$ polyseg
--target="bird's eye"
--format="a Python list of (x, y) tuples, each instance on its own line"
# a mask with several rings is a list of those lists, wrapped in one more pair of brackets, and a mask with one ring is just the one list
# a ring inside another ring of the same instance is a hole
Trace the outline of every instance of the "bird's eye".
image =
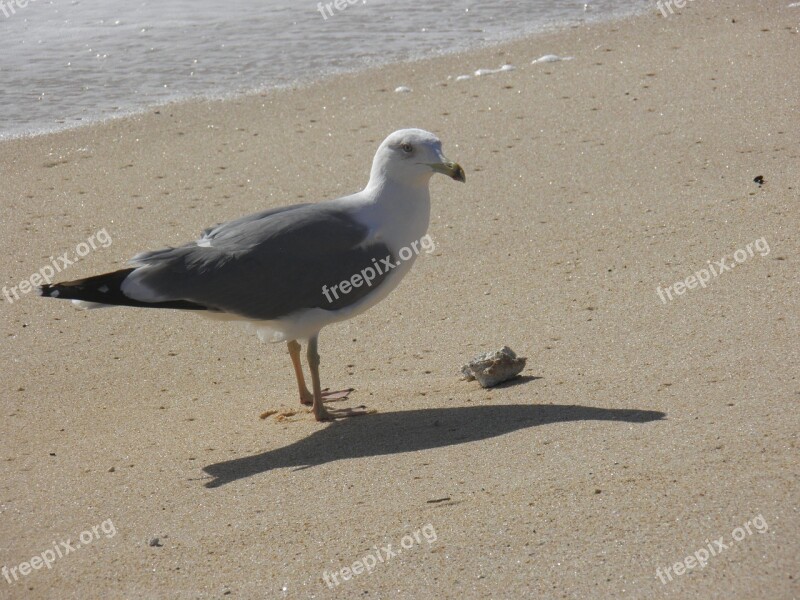
[(406, 143), (401, 146), (402, 151), (408, 154), (412, 153), (413, 148), (411, 144)]

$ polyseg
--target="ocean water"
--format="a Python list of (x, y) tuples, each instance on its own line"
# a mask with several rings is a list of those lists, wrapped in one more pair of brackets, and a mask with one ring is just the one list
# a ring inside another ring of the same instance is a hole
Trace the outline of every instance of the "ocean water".
[(5, 0), (0, 7), (0, 139), (64, 128), (142, 110), (169, 101), (195, 97), (221, 97), (305, 81), (343, 71), (455, 51), (526, 35), (543, 29), (594, 20), (623, 17), (653, 6), (648, 0), (437, 0), (433, 2), (402, 0), (339, 0), (340, 9), (310, 0), (149, 0)]

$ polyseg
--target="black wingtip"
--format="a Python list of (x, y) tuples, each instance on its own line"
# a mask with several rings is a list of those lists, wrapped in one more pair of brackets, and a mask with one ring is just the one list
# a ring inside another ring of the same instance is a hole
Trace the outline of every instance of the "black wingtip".
[(153, 302), (146, 302), (127, 297), (122, 290), (121, 286), (127, 276), (136, 269), (128, 268), (83, 279), (47, 285), (39, 286), (41, 296), (69, 300), (77, 300), (97, 305), (116, 306), (125, 306), (147, 308), (166, 308), (188, 310), (208, 310), (208, 308), (190, 301), (180, 300)]

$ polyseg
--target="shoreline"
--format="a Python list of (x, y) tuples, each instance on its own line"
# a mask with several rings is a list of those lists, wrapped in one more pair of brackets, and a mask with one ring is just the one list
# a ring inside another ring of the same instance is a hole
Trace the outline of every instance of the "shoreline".
[(475, 43), (472, 47), (453, 50), (440, 50), (425, 56), (408, 57), (377, 64), (368, 64), (323, 71), (302, 76), (291, 82), (274, 84), (233, 92), (214, 92), (202, 95), (186, 95), (139, 107), (129, 107), (121, 109), (119, 113), (89, 118), (84, 122), (60, 123), (39, 129), (16, 133), (0, 134), (0, 145), (10, 141), (30, 139), (90, 127), (100, 126), (120, 120), (133, 119), (157, 110), (168, 110), (172, 107), (183, 104), (231, 102), (291, 90), (298, 91), (331, 81), (343, 76), (365, 74), (374, 71), (380, 71), (390, 66), (411, 67), (418, 63), (423, 63), (441, 58), (494, 50), (503, 46), (520, 42), (549, 34), (553, 34), (578, 28), (585, 28), (607, 23), (622, 22), (645, 14), (643, 9), (640, 13), (601, 16), (582, 22), (558, 22), (541, 25), (527, 32), (499, 39)]

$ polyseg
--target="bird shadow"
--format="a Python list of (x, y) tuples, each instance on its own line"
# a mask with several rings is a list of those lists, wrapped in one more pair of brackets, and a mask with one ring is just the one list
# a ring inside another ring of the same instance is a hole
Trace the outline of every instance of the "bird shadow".
[(208, 465), (203, 470), (213, 478), (204, 487), (213, 488), (274, 469), (287, 467), (308, 468), (339, 460), (409, 452), (443, 447), (491, 438), (529, 427), (564, 422), (592, 420), (644, 423), (663, 419), (667, 414), (658, 411), (627, 409), (612, 409), (572, 405), (485, 405), (479, 406), (426, 409), (371, 414), (365, 417), (338, 420), (309, 436), (289, 445), (253, 455)]

